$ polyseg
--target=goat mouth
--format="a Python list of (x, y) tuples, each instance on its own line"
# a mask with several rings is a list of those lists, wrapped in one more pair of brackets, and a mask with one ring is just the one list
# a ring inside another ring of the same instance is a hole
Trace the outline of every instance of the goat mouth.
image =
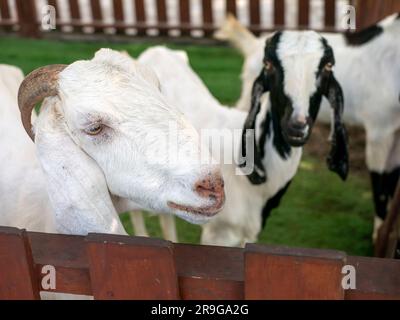
[(199, 215), (205, 217), (212, 217), (216, 215), (223, 208), (225, 201), (225, 194), (223, 193), (222, 195), (217, 197), (213, 196), (213, 204), (209, 206), (200, 207), (196, 207), (185, 205), (178, 204), (171, 201), (168, 201), (168, 206), (173, 209), (185, 212), (192, 214)]

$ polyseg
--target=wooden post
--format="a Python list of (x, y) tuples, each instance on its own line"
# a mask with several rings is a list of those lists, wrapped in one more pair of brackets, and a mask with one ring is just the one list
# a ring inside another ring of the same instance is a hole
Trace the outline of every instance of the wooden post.
[[(124, 23), (124, 15), (123, 4), (122, 0), (113, 0), (114, 15), (114, 19), (115, 23), (122, 24)], [(124, 33), (124, 31), (125, 29), (121, 27), (116, 27), (116, 33)]]
[(175, 265), (172, 243), (161, 240), (149, 238), (134, 238), (125, 236), (111, 235), (90, 234), (86, 239), (92, 289), (95, 299), (138, 299), (142, 300), (151, 299), (157, 300), (174, 299), (179, 299), (178, 280)]
[(167, 9), (165, 0), (158, 0), (157, 2), (156, 0), (157, 10), (157, 18), (159, 26), (159, 35), (162, 36), (168, 36), (168, 31), (166, 27), (168, 21), (167, 16)]
[(230, 13), (234, 15), (234, 16), (238, 16), (237, 15), (236, 0), (226, 0), (226, 12), (227, 14)]
[(334, 29), (336, 24), (336, 0), (325, 0), (325, 10), (324, 8), (325, 16), (324, 18), (325, 28), (332, 29), (330, 28)]
[(31, 38), (39, 38), (40, 36), (39, 28), (37, 20), (36, 8), (34, 0), (16, 0), (16, 4), (18, 19), (20, 27), (20, 32), (21, 36)]
[(305, 29), (309, 28), (309, 22), (310, 8), (310, 4), (309, 0), (298, 0), (299, 2), (299, 8), (298, 25), (300, 29)]
[(146, 29), (143, 25), (145, 24), (146, 20), (146, 15), (144, 1), (142, 0), (135, 0), (135, 1), (136, 23), (140, 26), (137, 29), (137, 35), (140, 36), (145, 36), (146, 34)]
[[(9, 5), (7, 0), (0, 0), (0, 8), (1, 20), (5, 20), (10, 21), (11, 17)], [(11, 31), (13, 27), (9, 26), (5, 26), (3, 27), (5, 31)]]
[(395, 254), (396, 254), (397, 244), (399, 240), (400, 214), (400, 182), (399, 182), (393, 199), (391, 202), (390, 209), (386, 218), (378, 233), (378, 238), (376, 242), (375, 249), (375, 256), (383, 258), (394, 258)]
[(255, 35), (259, 35), (260, 34), (259, 30), (260, 26), (260, 4), (259, 0), (250, 0), (249, 6), (250, 14), (250, 29), (254, 31), (253, 32)]
[[(100, 0), (90, 0), (90, 4), (91, 8), (93, 23), (94, 25), (99, 24), (101, 24), (103, 21), (103, 17), (100, 2)], [(94, 31), (98, 33), (103, 31), (101, 27), (96, 27), (95, 26)]]
[[(76, 23), (80, 23), (81, 21), (80, 9), (79, 5), (78, 0), (69, 0), (70, 13), (72, 22), (72, 24)], [(73, 30), (79, 32), (83, 30), (81, 29), (83, 28), (74, 26), (73, 28), (74, 28)]]
[(0, 300), (8, 299), (12, 300), (16, 299), (21, 300), (27, 300), (40, 299), (39, 294), (39, 283), (35, 275), (33, 260), (29, 243), (27, 239), (25, 231), (14, 228), (0, 227)]
[(282, 299), (286, 300), (303, 299), (311, 299), (315, 300), (332, 299), (338, 300), (344, 299), (344, 291), (341, 285), (341, 281), (343, 276), (341, 272), (347, 256), (341, 252), (325, 250), (305, 249), (297, 249), (285, 247), (265, 246), (250, 244), (245, 248), (245, 299), (268, 300)]
[(212, 3), (211, 0), (202, 0), (202, 10), (203, 20), (204, 34), (206, 37), (210, 37), (208, 36), (212, 35), (213, 19)]
[(181, 31), (180, 29), (181, 35), (182, 36), (190, 36), (191, 34), (190, 29), (189, 31), (190, 21), (190, 11), (189, 0), (179, 0), (179, 12)]
[(274, 0), (274, 23), (275, 27), (281, 28), (285, 26), (285, 0)]

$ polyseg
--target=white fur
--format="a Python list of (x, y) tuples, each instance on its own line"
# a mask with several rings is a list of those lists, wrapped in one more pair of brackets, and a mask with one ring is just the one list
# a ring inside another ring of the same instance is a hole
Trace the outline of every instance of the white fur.
[[(207, 244), (230, 246), (242, 246), (247, 242), (255, 242), (261, 227), (261, 211), (267, 200), (277, 193), (296, 173), (302, 153), (302, 148), (293, 148), (291, 156), (287, 160), (283, 160), (272, 146), (272, 136), (266, 142), (266, 155), (263, 160), (268, 176), (268, 182), (258, 186), (251, 184), (246, 176), (236, 174), (237, 165), (233, 164), (221, 164), (221, 168), (225, 182), (226, 198), (226, 205), (219, 215), (203, 226), (202, 243)], [(207, 129), (242, 130), (247, 113), (239, 110), (231, 109), (221, 105), (210, 93), (202, 82), (186, 62), (179, 57), (176, 52), (162, 47), (154, 47), (146, 51), (139, 57), (139, 61), (152, 66), (160, 79), (162, 92), (184, 112), (198, 130)], [(235, 155), (239, 153), (239, 140), (233, 145), (224, 145), (224, 152)], [(258, 129), (270, 104), (266, 100), (257, 122)], [(216, 159), (218, 154), (213, 154)]]
[[(198, 214), (172, 209), (167, 205), (167, 201), (195, 207), (209, 206), (212, 201), (199, 195), (194, 191), (195, 184), (209, 175), (219, 174), (216, 165), (201, 165), (199, 138), (196, 131), (176, 108), (169, 104), (159, 90), (159, 81), (151, 70), (115, 51), (102, 48), (91, 61), (78, 61), (68, 66), (59, 76), (59, 96), (45, 99), (41, 112), (35, 124), (35, 144), (29, 139), (22, 126), (16, 100), (18, 87), (22, 80), (22, 73), (14, 68), (0, 66), (0, 140), (1, 150), (0, 157), (2, 165), (0, 172), (0, 202), (2, 206), (0, 225), (12, 226), (37, 231), (83, 234), (98, 232), (126, 234), (116, 213), (136, 209), (145, 209), (177, 215), (192, 222), (205, 222), (208, 218)], [(149, 157), (154, 152), (165, 149), (167, 140), (170, 136), (170, 123), (182, 130), (177, 137), (177, 144), (168, 147), (174, 148), (171, 152), (180, 154), (179, 161), (168, 161), (167, 154), (158, 154), (157, 162), (153, 163)], [(93, 123), (99, 121), (107, 127), (97, 136), (88, 136), (84, 130)]]

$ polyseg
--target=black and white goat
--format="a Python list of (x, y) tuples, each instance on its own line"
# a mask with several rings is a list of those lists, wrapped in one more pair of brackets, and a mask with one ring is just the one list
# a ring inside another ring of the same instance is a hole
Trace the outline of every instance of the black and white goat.
[[(386, 18), (377, 24), (359, 32), (340, 34), (323, 34), (334, 50), (337, 63), (335, 73), (342, 86), (346, 103), (343, 119), (345, 123), (359, 125), (365, 128), (367, 136), (366, 161), (371, 177), (376, 214), (374, 232), (374, 238), (376, 238), (378, 228), (386, 216), (389, 202), (393, 195), (400, 176), (400, 35), (400, 14), (395, 14)], [(262, 68), (261, 58), (266, 37), (257, 38), (238, 22), (234, 17), (230, 16), (226, 21), (224, 25), (216, 34), (217, 38), (228, 40), (238, 48), (245, 57), (242, 73), (242, 94), (237, 106), (240, 110), (249, 110), (250, 106), (252, 85)], [(329, 122), (331, 117), (328, 104), (324, 102), (321, 107), (321, 111), (317, 119), (323, 122)]]
[[(334, 111), (332, 150), (328, 158), (328, 166), (345, 180), (348, 170), (347, 137), (341, 118), (343, 107), (342, 91), (334, 76), (332, 69), (335, 62), (333, 52), (326, 40), (316, 33), (309, 32), (278, 32), (266, 41), (263, 61), (264, 67), (253, 84), (251, 111), (247, 112), (228, 108), (220, 104), (210, 93), (179, 52), (160, 47), (152, 48), (144, 52), (139, 58), (139, 62), (151, 65), (160, 79), (161, 89), (164, 95), (176, 104), (201, 134), (207, 129), (221, 131), (220, 136), (224, 136), (228, 132), (239, 131), (239, 138), (231, 143), (224, 142), (223, 149), (211, 148), (214, 158), (219, 159), (221, 154), (235, 156), (245, 152), (246, 166), (253, 161), (255, 169), (247, 176), (239, 174), (238, 165), (228, 161), (221, 163), (222, 172), (225, 181), (226, 199), (225, 207), (219, 215), (203, 226), (202, 243), (207, 244), (230, 246), (242, 246), (247, 242), (255, 242), (271, 210), (278, 206), (281, 199), (297, 171), (302, 155), (302, 147), (307, 141), (311, 133), (323, 96), (328, 98)], [(254, 162), (246, 151), (254, 149)], [(263, 95), (269, 91), (269, 99), (262, 99)], [(249, 134), (253, 128), (255, 135)]]

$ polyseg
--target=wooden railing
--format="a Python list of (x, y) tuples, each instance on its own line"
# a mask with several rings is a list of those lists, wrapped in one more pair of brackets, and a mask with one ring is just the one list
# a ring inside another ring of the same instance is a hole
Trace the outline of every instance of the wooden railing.
[[(73, 32), (86, 33), (84, 26), (91, 28), (96, 32), (102, 33), (106, 30), (112, 28), (119, 34), (124, 34), (127, 29), (135, 29), (139, 36), (149, 35), (148, 30), (157, 30), (157, 35), (168, 36), (172, 30), (178, 30), (181, 36), (188, 36), (193, 35), (192, 31), (200, 31), (206, 37), (210, 37), (216, 26), (212, 0), (201, 0), (201, 21), (199, 25), (193, 23), (191, 16), (191, 2), (187, 0), (178, 0), (177, 11), (178, 21), (176, 25), (172, 25), (168, 20), (167, 8), (170, 3), (166, 0), (160, 0), (154, 1), (156, 14), (155, 23), (149, 23), (144, 0), (132, 0), (132, 5), (135, 13), (134, 22), (127, 22), (125, 15), (124, 0), (112, 0), (113, 22), (105, 22), (104, 13), (100, 4), (100, 0), (93, 0), (89, 2), (92, 21), (82, 20), (80, 0), (68, 0), (68, 7), (70, 20), (66, 21), (60, 19), (58, 2), (54, 0), (48, 0), (48, 3), (56, 8), (57, 16), (57, 27), (59, 31), (65, 31), (65, 27), (69, 27)], [(38, 37), (42, 34), (40, 26), (41, 17), (36, 15), (38, 2), (34, 0), (14, 0), (16, 4), (17, 18), (12, 19), (8, 0), (0, 0), (0, 27), (7, 31), (16, 30), (23, 36), (32, 37)], [(349, 4), (354, 4), (357, 8), (357, 27), (362, 28), (377, 21), (391, 12), (400, 11), (400, 0), (347, 0)], [(250, 29), (257, 34), (263, 31), (268, 31), (285, 28), (286, 23), (285, 18), (287, 9), (285, 0), (272, 0), (272, 9), (273, 25), (269, 27), (264, 26), (261, 21), (261, 5), (263, 0), (247, 0), (247, 13)], [(320, 0), (324, 8), (323, 25), (320, 31), (337, 31), (337, 0)], [(304, 29), (310, 28), (311, 0), (298, 0), (297, 28)], [(238, 14), (238, 0), (226, 0), (225, 13)], [(294, 5), (296, 0), (292, 0)]]
[[(348, 256), (343, 252), (327, 250), (301, 249), (250, 244), (244, 249), (175, 244), (157, 239), (95, 234), (91, 234), (86, 237), (78, 236), (33, 233), (13, 228), (0, 227), (0, 299), (39, 299), (39, 291), (45, 291), (95, 296), (95, 299), (206, 299), (216, 300), (224, 299), (400, 299), (400, 261), (387, 259)], [(342, 283), (344, 275), (342, 272), (345, 265), (354, 266), (356, 290), (344, 290)], [(44, 289), (41, 284), (48, 274), (49, 266), (55, 271), (55, 289)]]

